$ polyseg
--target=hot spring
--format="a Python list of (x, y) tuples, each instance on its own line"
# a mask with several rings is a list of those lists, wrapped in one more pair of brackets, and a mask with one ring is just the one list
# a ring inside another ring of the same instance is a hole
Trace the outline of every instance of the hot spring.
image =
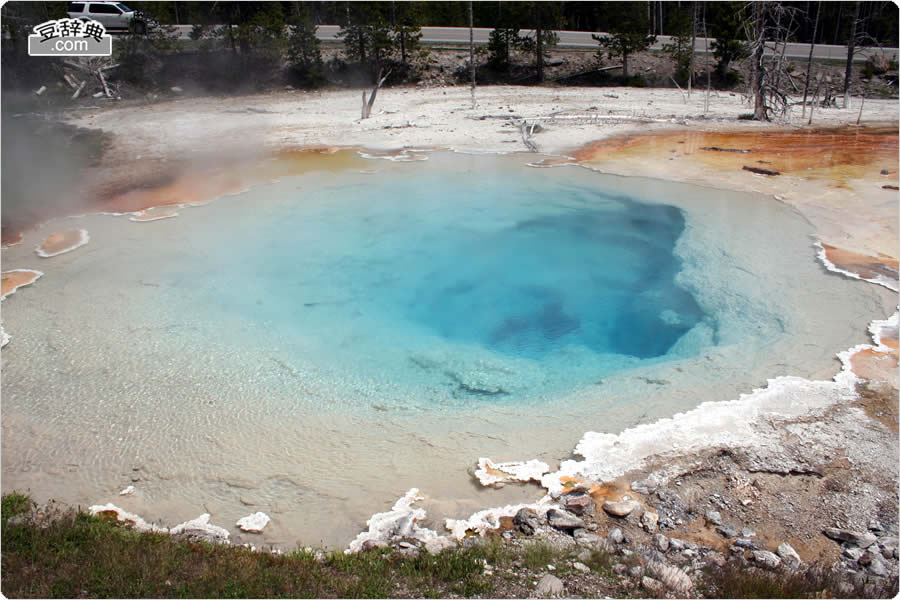
[[(170, 525), (210, 511), (213, 523), (233, 529), (235, 519), (260, 509), (274, 520), (253, 543), (346, 545), (373, 512), (384, 510), (412, 486), (421, 488), (430, 518), (464, 517), (476, 509), (539, 497), (535, 487), (478, 488), (469, 473), (479, 455), (501, 460), (540, 458), (555, 466), (587, 430), (612, 432), (689, 409), (706, 400), (731, 400), (779, 375), (827, 377), (837, 371), (836, 352), (864, 340), (871, 315), (890, 312), (891, 294), (829, 274), (816, 262), (810, 225), (792, 209), (770, 198), (648, 179), (612, 177), (573, 166), (531, 169), (524, 157), (431, 153), (428, 161), (344, 160), (344, 166), (283, 177), (150, 224), (100, 214), (54, 221), (27, 235), (23, 244), (4, 250), (5, 264), (45, 271), (40, 283), (5, 300), (2, 317), (14, 340), (3, 352), (3, 490), (30, 489), (35, 497), (85, 504), (108, 502)], [(31, 250), (49, 232), (76, 227), (90, 231), (91, 244), (68, 254), (42, 261)], [(138, 490), (133, 497), (116, 494), (130, 483)]]

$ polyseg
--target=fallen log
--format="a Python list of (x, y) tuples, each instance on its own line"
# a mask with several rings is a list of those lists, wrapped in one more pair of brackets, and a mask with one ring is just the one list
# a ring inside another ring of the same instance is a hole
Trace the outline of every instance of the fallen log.
[(777, 176), (781, 174), (780, 172), (774, 170), (758, 167), (748, 166), (746, 165), (741, 168), (744, 170), (759, 174), (770, 176)]
[(103, 74), (102, 69), (99, 69), (96, 73), (102, 85), (104, 94), (108, 98), (112, 96)]
[(82, 81), (78, 88), (75, 91), (71, 98), (73, 100), (78, 98), (81, 92), (84, 88), (85, 87), (87, 82), (86, 81)]
[(741, 153), (749, 153), (753, 151), (745, 149), (724, 148), (712, 146), (713, 147), (700, 147), (701, 150), (722, 152)]

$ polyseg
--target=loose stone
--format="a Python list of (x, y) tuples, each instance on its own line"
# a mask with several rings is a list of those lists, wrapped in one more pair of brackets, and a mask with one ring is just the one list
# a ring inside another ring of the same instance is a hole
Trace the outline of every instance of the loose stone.
[(523, 533), (527, 535), (533, 535), (535, 531), (540, 525), (540, 518), (535, 510), (528, 508), (522, 508), (515, 514), (513, 521), (514, 525)]
[(730, 524), (726, 524), (716, 528), (716, 531), (726, 538), (736, 537), (738, 533), (736, 528)]
[(664, 590), (663, 584), (659, 581), (649, 577), (645, 576), (641, 580), (641, 584), (643, 588), (654, 594), (662, 594)]
[(668, 550), (669, 546), (669, 541), (667, 537), (662, 534), (658, 533), (653, 536), (653, 544), (659, 551), (664, 553)]
[(705, 515), (707, 522), (713, 525), (718, 526), (722, 524), (722, 518), (721, 514), (717, 511), (713, 510), (708, 510)]
[(741, 531), (741, 536), (745, 538), (751, 538), (756, 536), (756, 533), (752, 530), (748, 528), (742, 528)]
[(585, 524), (583, 520), (572, 514), (567, 512), (554, 509), (550, 509), (547, 513), (548, 523), (554, 528), (562, 530), (572, 530), (580, 528), (584, 528)]
[(539, 597), (556, 597), (561, 596), (564, 592), (563, 582), (558, 578), (550, 574), (545, 574), (538, 583), (534, 594)]
[(598, 534), (590, 532), (584, 529), (575, 529), (573, 532), (573, 536), (576, 542), (587, 545), (597, 545), (606, 544), (606, 539)]
[(826, 528), (823, 532), (827, 537), (840, 542), (846, 542), (857, 546), (864, 549), (873, 544), (877, 539), (875, 535), (869, 533), (865, 533), (842, 529), (834, 528)]
[(754, 548), (754, 542), (747, 538), (738, 538), (733, 541), (733, 545), (734, 545), (740, 548)]
[(605, 501), (602, 507), (604, 511), (613, 516), (620, 517), (625, 517), (632, 513), (638, 506), (637, 503), (630, 501), (621, 501), (619, 502)]
[(647, 511), (642, 514), (640, 521), (642, 525), (647, 531), (651, 533), (656, 531), (658, 522), (658, 515), (653, 512)]
[(593, 505), (593, 499), (586, 493), (571, 493), (563, 497), (563, 506), (569, 511), (577, 515), (583, 515), (589, 512)]
[(583, 573), (590, 573), (591, 569), (586, 565), (580, 562), (574, 562), (572, 566), (573, 566), (573, 568)]
[(648, 495), (654, 493), (658, 487), (657, 483), (649, 479), (643, 479), (645, 480), (634, 481), (631, 485), (631, 489), (636, 492), (641, 494)]
[(786, 564), (792, 567), (797, 567), (802, 563), (801, 559), (792, 546), (785, 542), (783, 542), (777, 547), (776, 553)]
[(614, 544), (621, 544), (624, 540), (624, 536), (620, 528), (615, 528), (609, 532), (607, 537), (608, 541)]
[(780, 558), (771, 552), (762, 550), (763, 551), (752, 551), (751, 556), (754, 561), (767, 568), (774, 569), (778, 567), (781, 562)]

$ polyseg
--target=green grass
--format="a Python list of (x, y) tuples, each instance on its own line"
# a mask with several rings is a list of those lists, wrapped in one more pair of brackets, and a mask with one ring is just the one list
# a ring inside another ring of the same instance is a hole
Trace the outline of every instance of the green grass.
[[(707, 566), (699, 589), (704, 597), (731, 598), (885, 598), (898, 597), (898, 583), (896, 579), (887, 579), (866, 587), (865, 583), (853, 583), (845, 577), (828, 569), (813, 565), (802, 571), (742, 569), (733, 564), (729, 564), (721, 568)], [(850, 586), (842, 589), (841, 584)]]
[[(2, 498), (2, 592), (8, 597), (254, 597), (347, 597), (387, 597), (407, 589), (406, 595), (440, 597), (452, 594), (467, 596), (490, 593), (492, 586), (483, 573), (486, 556), (497, 556), (500, 550), (489, 544), (408, 558), (384, 549), (355, 554), (333, 552), (320, 561), (312, 552), (300, 550), (280, 556), (233, 546), (181, 541), (164, 534), (141, 534), (107, 520), (66, 508), (34, 513), (29, 497), (11, 493)], [(7, 524), (7, 519), (18, 514), (26, 514), (26, 522)]]

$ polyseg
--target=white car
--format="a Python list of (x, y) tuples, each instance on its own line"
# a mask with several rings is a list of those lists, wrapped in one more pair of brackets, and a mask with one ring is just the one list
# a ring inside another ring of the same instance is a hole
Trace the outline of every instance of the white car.
[(149, 20), (142, 14), (131, 9), (124, 4), (117, 2), (69, 2), (67, 9), (67, 15), (72, 19), (93, 20), (99, 22), (108, 30), (133, 30), (135, 34), (142, 35), (146, 33), (149, 25)]

